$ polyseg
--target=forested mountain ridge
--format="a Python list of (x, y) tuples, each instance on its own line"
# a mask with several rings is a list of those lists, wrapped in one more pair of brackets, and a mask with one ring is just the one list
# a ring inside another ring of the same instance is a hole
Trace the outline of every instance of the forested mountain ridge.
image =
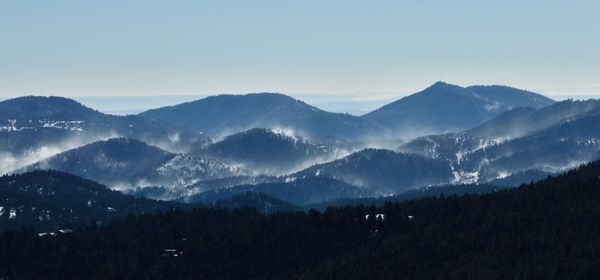
[(592, 279), (600, 273), (596, 258), (600, 250), (600, 230), (594, 221), (600, 220), (600, 162), (594, 162), (559, 176), (517, 188), (484, 195), (446, 196), (396, 203), (387, 203), (381, 207), (354, 207), (330, 208), (323, 212), (286, 212), (265, 216), (251, 209), (226, 210), (201, 208), (190, 212), (180, 211), (132, 216), (105, 227), (91, 227), (63, 235), (39, 237), (28, 230), (3, 233), (0, 237), (0, 274), (13, 278), (88, 278), (93, 277), (122, 278), (169, 278), (322, 279), (529, 279)]
[(222, 199), (229, 199), (234, 196), (250, 193), (262, 193), (283, 201), (300, 206), (344, 198), (372, 197), (378, 195), (376, 191), (356, 186), (343, 181), (334, 179), (326, 176), (321, 177), (317, 176), (309, 176), (309, 177), (290, 180), (252, 184), (243, 184), (225, 188), (204, 191), (186, 198), (184, 201), (198, 203), (210, 203)]
[(554, 101), (542, 95), (518, 89), (502, 86), (482, 86), (462, 87), (442, 82), (438, 82), (422, 91), (400, 99), (362, 116), (362, 118), (381, 125), (389, 129), (398, 135), (408, 138), (426, 135), (453, 132), (470, 128), (478, 125), (504, 112), (517, 107), (528, 107), (539, 108), (551, 105)]
[(551, 105), (554, 101), (539, 94), (504, 86), (473, 86), (465, 88), (441, 82), (437, 82), (423, 91), (407, 96), (359, 117), (345, 114), (327, 112), (285, 95), (276, 93), (260, 93), (241, 95), (224, 95), (212, 96), (191, 102), (149, 110), (138, 115), (142, 117), (217, 135), (232, 134), (253, 128), (282, 128), (291, 130), (303, 137), (324, 142), (337, 141), (364, 141), (382, 138), (392, 138), (397, 137), (408, 138), (430, 134), (463, 130), (480, 124), (497, 115), (513, 108), (526, 106), (537, 108)]
[(49, 169), (59, 170), (102, 183), (116, 189), (126, 190), (131, 188), (164, 185), (171, 188), (182, 187), (198, 181), (247, 174), (244, 169), (233, 165), (225, 164), (215, 159), (207, 159), (191, 155), (181, 154), (174, 154), (134, 139), (118, 138), (112, 138), (105, 141), (99, 141), (55, 155), (47, 159), (26, 167), (22, 171)]
[[(0, 141), (8, 141), (4, 147), (10, 150), (15, 143), (25, 148), (22, 153), (33, 156), (25, 160), (0, 151), (0, 167), (12, 167), (27, 163), (25, 168), (4, 168), (21, 172), (37, 169), (56, 169), (94, 180), (112, 188), (155, 199), (213, 202), (208, 198), (221, 199), (249, 192), (260, 192), (296, 204), (302, 205), (340, 199), (395, 195), (412, 189), (450, 184), (470, 184), (492, 182), (515, 185), (569, 169), (598, 158), (600, 154), (600, 135), (597, 128), (600, 104), (597, 100), (556, 102), (534, 93), (503, 86), (482, 86), (464, 87), (438, 82), (423, 91), (392, 103), (377, 111), (390, 113), (392, 122), (401, 123), (425, 112), (436, 114), (418, 123), (421, 128), (428, 127), (428, 122), (442, 125), (446, 122), (464, 125), (463, 121), (480, 122), (487, 118), (491, 119), (470, 129), (459, 132), (421, 137), (405, 143), (406, 139), (388, 138), (391, 126), (361, 117), (326, 112), (296, 99), (280, 94), (222, 95), (149, 111), (135, 116), (115, 116), (103, 114), (69, 99), (56, 97), (23, 97), (0, 102), (0, 117), (6, 118), (6, 125), (0, 127)], [(35, 148), (27, 139), (33, 139), (37, 144), (44, 137), (64, 146)], [(65, 137), (84, 137), (85, 141), (67, 141)], [(395, 151), (372, 148), (386, 146), (398, 147)], [(445, 117), (453, 111), (460, 112), (455, 119)], [(218, 135), (202, 134), (205, 128)], [(306, 131), (316, 132), (317, 137), (307, 136)], [(448, 101), (441, 110), (439, 99)], [(122, 134), (131, 135), (125, 139), (116, 138)], [(292, 126), (281, 125), (281, 119)], [(150, 134), (159, 137), (143, 138)], [(39, 162), (38, 154), (45, 159)]]
[(446, 184), (454, 181), (455, 177), (450, 167), (445, 162), (413, 154), (401, 153), (383, 149), (364, 149), (337, 160), (312, 166), (306, 169), (287, 176), (291, 180), (298, 178), (321, 177), (327, 177), (342, 181), (357, 186), (377, 195), (387, 195), (397, 193), (417, 187)]
[(335, 146), (321, 144), (317, 142), (312, 142), (304, 138), (289, 134), (282, 130), (278, 130), (259, 128), (256, 128), (234, 134), (226, 137), (222, 140), (195, 151), (194, 154), (241, 164), (250, 170), (255, 170), (261, 174), (278, 175), (288, 174), (291, 172), (303, 169), (318, 162), (323, 162), (333, 158), (336, 154), (340, 153)]
[(69, 174), (56, 171), (36, 171), (17, 175), (7, 175), (0, 177), (0, 231), (8, 229), (17, 229), (23, 227), (33, 227), (39, 230), (55, 230), (61, 227), (71, 228), (87, 224), (93, 221), (106, 223), (117, 217), (123, 217), (131, 213), (137, 213), (163, 211), (175, 206), (180, 207), (184, 205), (173, 202), (160, 202), (130, 197), (119, 192), (110, 190), (103, 185)]
[(193, 145), (207, 141), (207, 136), (135, 116), (118, 116), (105, 114), (87, 107), (71, 99), (60, 97), (27, 96), (0, 101), (0, 173), (13, 172), (18, 169), (61, 152), (79, 147), (96, 141), (119, 137), (131, 138), (146, 142), (174, 152), (186, 151)]
[(575, 119), (584, 116), (588, 114), (592, 114), (600, 108), (600, 100), (589, 99), (584, 101), (568, 100), (557, 102), (549, 106), (537, 109), (529, 107), (519, 107), (498, 116), (487, 122), (466, 131), (467, 134), (482, 138), (500, 138), (511, 139), (524, 136), (560, 123)]
[(27, 96), (5, 100), (0, 103), (0, 119), (32, 119), (36, 120), (41, 119), (51, 119), (67, 121), (70, 120), (89, 120), (95, 118), (102, 117), (104, 114), (83, 105), (74, 100), (62, 97), (54, 96), (45, 97), (39, 96)]
[(140, 113), (139, 116), (153, 120), (158, 120), (175, 125), (187, 127), (196, 131), (218, 135), (227, 135), (255, 128), (287, 129), (293, 131), (299, 136), (325, 142), (341, 140), (354, 140), (383, 133), (384, 129), (360, 118), (346, 114), (327, 112), (285, 95), (276, 93), (255, 93), (243, 95), (224, 95), (212, 96), (198, 100), (167, 107), (150, 110)]
[(530, 108), (517, 108), (507, 112), (477, 127), (462, 132), (421, 137), (399, 146), (398, 151), (418, 154), (423, 156), (446, 161), (461, 175), (463, 182), (485, 182), (499, 179), (519, 173), (534, 170), (547, 173), (558, 173), (598, 158), (596, 154), (600, 151), (600, 134), (596, 128), (600, 120), (600, 100), (577, 101), (567, 100), (537, 110)]

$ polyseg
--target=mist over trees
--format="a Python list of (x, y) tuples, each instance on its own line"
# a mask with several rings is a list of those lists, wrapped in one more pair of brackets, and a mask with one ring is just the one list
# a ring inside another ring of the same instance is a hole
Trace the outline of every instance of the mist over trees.
[(257, 279), (312, 279), (333, 278), (337, 279), (396, 278), (425, 279), (593, 279), (600, 271), (597, 257), (600, 251), (600, 230), (594, 221), (600, 220), (600, 162), (594, 162), (571, 172), (518, 188), (482, 195), (446, 196), (394, 203), (389, 202), (380, 207), (357, 206), (353, 207), (329, 208), (325, 211), (287, 212), (264, 215), (251, 208), (228, 209), (200, 208), (189, 211), (176, 210), (154, 214), (132, 215), (100, 228), (94, 224), (71, 233), (52, 236), (41, 236), (28, 229), (5, 232), (0, 236), (0, 275), (22, 279), (97, 278), (129, 278), (230, 279), (234, 278)]

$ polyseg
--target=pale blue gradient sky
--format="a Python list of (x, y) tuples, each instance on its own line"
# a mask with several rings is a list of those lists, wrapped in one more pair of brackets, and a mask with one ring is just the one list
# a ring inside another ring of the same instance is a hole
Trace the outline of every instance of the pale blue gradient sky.
[(286, 93), (298, 97), (320, 95), (351, 97), (355, 100), (383, 100), (417, 91), (439, 80), (461, 85), (482, 84), (504, 84), (554, 95), (600, 94), (600, 1), (511, 0), (493, 1), (440, 0), (352, 1), (175, 1), (127, 1), (123, 0), (83, 1), (79, 0), (27, 1), (0, 1), (0, 98), (32, 94), (73, 96), (146, 95), (200, 95), (270, 91)]

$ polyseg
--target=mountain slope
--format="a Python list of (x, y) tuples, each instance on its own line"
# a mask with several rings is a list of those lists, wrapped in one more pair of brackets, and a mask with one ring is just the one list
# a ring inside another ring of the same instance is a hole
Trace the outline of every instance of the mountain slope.
[(247, 192), (242, 194), (232, 196), (228, 199), (221, 199), (214, 202), (209, 206), (220, 208), (237, 209), (247, 207), (255, 209), (261, 213), (266, 214), (272, 214), (284, 211), (294, 211), (300, 208), (296, 206), (284, 201), (267, 195), (262, 193)]
[(122, 182), (134, 182), (148, 176), (147, 172), (156, 168), (174, 157), (175, 155), (136, 140), (121, 138), (108, 139), (110, 140), (96, 142), (88, 145), (59, 154), (27, 168), (28, 170), (41, 169), (53, 169), (73, 174), (96, 181), (112, 185)]
[(539, 181), (556, 174), (532, 169), (530, 170), (523, 171), (516, 173), (512, 174), (506, 177), (493, 180), (489, 181), (488, 184), (503, 187), (516, 187), (522, 184), (534, 182)]
[(527, 136), (509, 141), (474, 152), (465, 157), (464, 164), (466, 168), (480, 169), (482, 178), (491, 179), (529, 169), (535, 169), (552, 173), (561, 172), (578, 166), (596, 159), (600, 150), (600, 115), (589, 115), (561, 123)]
[(361, 117), (362, 118), (381, 125), (395, 132), (399, 136), (410, 137), (456, 131), (473, 127), (482, 123), (501, 113), (513, 108), (524, 106), (538, 108), (553, 104), (552, 100), (541, 95), (517, 89), (501, 86), (476, 86), (465, 88), (441, 82), (438, 82), (428, 88), (418, 93), (408, 96), (384, 106)]
[(415, 155), (398, 153), (389, 150), (375, 149), (367, 149), (352, 154), (341, 159), (326, 163), (313, 166), (304, 170), (288, 176), (288, 178), (328, 177), (343, 181), (362, 188), (377, 195), (388, 195), (419, 187), (449, 183), (454, 180), (454, 175), (449, 165), (444, 162)]
[(64, 225), (84, 225), (94, 221), (105, 223), (117, 217), (123, 217), (130, 213), (138, 213), (151, 212), (168, 209), (179, 204), (152, 201), (143, 199), (138, 199), (124, 195), (119, 192), (109, 190), (104, 186), (88, 180), (72, 175), (56, 171), (37, 171), (18, 175), (4, 176), (0, 177), (0, 230), (17, 229), (23, 226), (32, 226), (39, 230), (55, 230)]
[(196, 131), (220, 135), (227, 135), (247, 130), (253, 128), (267, 128), (293, 130), (296, 135), (321, 141), (344, 140), (354, 140), (382, 132), (381, 128), (362, 119), (351, 115), (326, 112), (295, 99), (281, 94), (269, 93), (260, 93), (256, 94), (236, 95), (225, 95), (213, 96), (198, 100), (173, 106), (160, 108), (144, 112), (138, 115), (148, 119), (166, 122), (174, 125), (185, 126)]
[(325, 177), (310, 177), (282, 182), (263, 183), (252, 185), (240, 185), (228, 188), (219, 189), (206, 191), (192, 196), (186, 199), (187, 202), (198, 203), (210, 203), (220, 200), (229, 199), (232, 197), (248, 193), (262, 193), (280, 200), (297, 205), (304, 205), (344, 198), (352, 198), (372, 196), (375, 194), (368, 190), (357, 187), (341, 181)]
[(537, 110), (529, 107), (524, 107), (516, 108), (498, 116), (472, 129), (466, 131), (467, 134), (481, 138), (503, 138), (510, 139), (520, 137), (565, 121), (584, 115), (600, 108), (600, 100), (591, 100), (581, 101), (568, 100), (555, 103), (549, 106), (538, 109)]
[(462, 182), (473, 182), (500, 179), (515, 173), (523, 172), (532, 169), (550, 173), (563, 171), (594, 159), (598, 148), (597, 142), (600, 137), (596, 128), (600, 114), (600, 101), (590, 100), (586, 101), (563, 101), (537, 110), (523, 107), (511, 110), (477, 127), (463, 132), (420, 137), (405, 144), (398, 148), (399, 151), (413, 153), (432, 158), (447, 161), (460, 175)]
[(37, 120), (50, 119), (60, 121), (69, 121), (76, 120), (87, 121), (106, 116), (104, 114), (86, 107), (71, 99), (52, 96), (48, 97), (36, 96), (27, 96), (7, 100), (0, 102), (0, 119), (5, 120), (9, 119), (20, 120), (26, 119)]
[(600, 237), (596, 221), (600, 220), (600, 161), (568, 173), (533, 184), (483, 195), (446, 196), (366, 207), (362, 206), (330, 208), (325, 211), (292, 212), (263, 215), (251, 210), (196, 209), (188, 212), (170, 211), (164, 214), (133, 216), (105, 227), (84, 229), (59, 238), (48, 237), (40, 238), (28, 231), (18, 231), (0, 235), (0, 269), (9, 279), (61, 279), (67, 273), (74, 278), (215, 279), (264, 279), (266, 274), (275, 279), (595, 279), (600, 273), (597, 255), (600, 250)]
[(530, 107), (520, 107), (507, 111), (476, 127), (461, 132), (426, 136), (412, 140), (402, 145), (398, 150), (424, 155), (429, 157), (446, 159), (452, 161), (463, 155), (479, 149), (531, 134), (541, 130), (585, 116), (598, 114), (600, 107), (600, 100), (576, 101), (568, 100), (555, 103), (551, 105), (537, 110)]
[(61, 152), (100, 140), (117, 137), (124, 137), (136, 139), (177, 152), (187, 150), (194, 143), (207, 141), (206, 136), (171, 127), (155, 121), (151, 121), (135, 116), (119, 116), (107, 115), (86, 107), (71, 99), (56, 97), (27, 96), (8, 100), (0, 102), (0, 173), (6, 173)]
[(305, 168), (317, 162), (323, 162), (337, 154), (334, 148), (319, 144), (313, 144), (307, 140), (270, 129), (262, 129), (256, 128), (229, 136), (219, 142), (209, 145), (203, 149), (195, 152), (200, 155), (243, 164), (246, 168), (262, 174), (271, 174), (275, 175), (288, 174), (289, 172)]
[(176, 155), (165, 151), (137, 140), (121, 138), (115, 138), (104, 141), (95, 142), (54, 156), (50, 158), (27, 167), (25, 170), (50, 169), (63, 171), (106, 184), (114, 188), (123, 189), (156, 185), (166, 185), (170, 187), (182, 186), (204, 180), (243, 174), (243, 169), (221, 163), (217, 161), (180, 154)]

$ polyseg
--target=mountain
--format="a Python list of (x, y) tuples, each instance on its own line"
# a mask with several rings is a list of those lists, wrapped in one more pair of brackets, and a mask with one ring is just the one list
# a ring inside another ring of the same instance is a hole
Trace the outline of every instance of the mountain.
[(522, 184), (534, 182), (539, 181), (555, 174), (538, 170), (533, 169), (527, 170), (512, 174), (506, 177), (495, 179), (488, 182), (488, 184), (503, 187), (516, 187)]
[(326, 112), (285, 95), (273, 93), (257, 93), (242, 95), (221, 95), (209, 97), (195, 101), (167, 107), (160, 108), (143, 112), (139, 116), (149, 119), (186, 127), (196, 131), (217, 135), (228, 135), (254, 128), (264, 128), (281, 129), (291, 131), (296, 135), (313, 140), (322, 141), (353, 140), (366, 138), (384, 132), (382, 128), (358, 117), (344, 114)]
[(321, 211), (325, 211), (329, 208), (334, 207), (365, 206), (369, 206), (373, 205), (379, 207), (383, 207), (386, 203), (395, 202), (400, 202), (425, 199), (434, 199), (451, 196), (456, 196), (477, 195), (488, 194), (504, 190), (516, 186), (510, 185), (503, 186), (488, 184), (459, 184), (455, 185), (446, 185), (421, 188), (409, 190), (392, 196), (378, 197), (346, 198), (321, 202), (314, 204), (305, 205), (301, 208), (305, 210), (315, 209)]
[(527, 107), (521, 107), (510, 110), (474, 128), (467, 130), (466, 133), (473, 136), (481, 138), (498, 138), (511, 139), (523, 136), (531, 133), (551, 126), (561, 122), (565, 122), (577, 117), (582, 116), (600, 108), (600, 100), (589, 99), (591, 100), (579, 101), (568, 100), (555, 103), (549, 106), (538, 109)]
[(52, 169), (70, 173), (105, 184), (113, 188), (124, 189), (157, 185), (166, 185), (170, 187), (184, 186), (198, 181), (244, 174), (243, 169), (216, 161), (183, 154), (173, 154), (137, 140), (121, 138), (115, 138), (104, 141), (99, 141), (71, 150), (59, 154), (25, 168), (25, 171), (40, 169)]
[(528, 107), (539, 108), (550, 105), (555, 101), (541, 95), (526, 91), (503, 86), (474, 86), (465, 88), (441, 82), (437, 82), (425, 90), (403, 98), (362, 116), (363, 119), (379, 124), (393, 131), (398, 135), (406, 138), (463, 130), (476, 126), (499, 114), (516, 107)]
[(31, 120), (42, 120), (46, 119), (62, 121), (70, 121), (75, 120), (88, 121), (104, 117), (104, 114), (89, 108), (71, 99), (52, 96), (48, 97), (36, 96), (26, 96), (7, 100), (0, 102), (0, 119), (5, 120), (9, 119), (20, 120), (30, 119)]
[(262, 183), (249, 185), (239, 185), (227, 188), (223, 188), (205, 191), (189, 197), (186, 201), (193, 203), (213, 203), (219, 200), (225, 200), (230, 199), (235, 196), (247, 193), (261, 193), (292, 204), (299, 205), (303, 205), (312, 204), (335, 199), (365, 197), (374, 195), (374, 193), (362, 188), (357, 187), (341, 181), (325, 177), (309, 177), (279, 182)]
[[(598, 148), (597, 142), (600, 136), (595, 128), (600, 120), (600, 100), (578, 101), (568, 100), (538, 109), (522, 107), (508, 111), (481, 125), (463, 132), (420, 137), (400, 146), (398, 150), (448, 162), (459, 175), (459, 181), (469, 183), (500, 179), (518, 173), (534, 169), (540, 172), (549, 173), (560, 172), (597, 158)], [(523, 182), (528, 182), (525, 175)]]
[[(260, 175), (256, 175), (252, 176), (248, 175), (238, 175), (236, 176), (224, 177), (213, 179), (205, 179), (199, 180), (185, 184), (180, 184), (175, 187), (171, 185), (139, 187), (123, 190), (124, 193), (137, 197), (141, 197), (156, 200), (165, 200), (178, 201), (184, 203), (194, 203), (193, 199), (196, 194), (198, 194), (209, 191), (218, 191), (242, 185), (254, 185), (266, 183), (282, 182), (281, 178), (272, 176)], [(213, 203), (214, 199), (208, 202)], [(237, 195), (237, 193), (231, 195)]]
[(246, 168), (261, 174), (281, 175), (305, 168), (317, 162), (323, 162), (334, 157), (337, 154), (342, 153), (335, 148), (321, 144), (314, 144), (305, 139), (287, 134), (282, 131), (277, 131), (270, 129), (256, 128), (229, 136), (222, 140), (213, 144), (207, 146), (195, 153), (203, 156), (215, 158), (241, 164)]
[(298, 207), (289, 203), (267, 195), (262, 193), (249, 192), (233, 196), (228, 199), (220, 199), (210, 204), (210, 206), (219, 208), (236, 209), (247, 207), (255, 209), (261, 213), (266, 214), (272, 214), (285, 211), (295, 211), (300, 210)]
[(428, 134), (456, 131), (473, 127), (486, 121), (497, 115), (513, 108), (526, 106), (536, 108), (551, 105), (554, 101), (541, 95), (526, 91), (503, 86), (473, 86), (465, 88), (440, 82), (422, 91), (403, 98), (360, 117), (326, 112), (295, 99), (281, 94), (267, 93), (240, 95), (222, 95), (209, 97), (195, 101), (142, 112), (140, 116), (150, 119), (190, 128), (196, 131), (220, 135), (227, 135), (254, 128), (263, 128), (286, 129), (292, 131), (297, 135), (320, 141), (365, 141), (380, 138), (390, 138), (399, 137), (408, 138)]
[(583, 116), (592, 115), (600, 109), (600, 100), (575, 101), (569, 100), (555, 103), (549, 106), (538, 109), (534, 109), (530, 107), (520, 107), (507, 111), (476, 127), (460, 132), (425, 136), (417, 138), (401, 145), (399, 150), (423, 155), (436, 158), (443, 158), (450, 161), (457, 160), (464, 155), (476, 150), (534, 133), (552, 126), (571, 121)]
[(117, 137), (124, 137), (137, 139), (174, 151), (184, 151), (196, 143), (207, 141), (207, 136), (172, 127), (155, 121), (151, 121), (135, 116), (116, 116), (104, 114), (89, 108), (71, 99), (56, 97), (27, 96), (7, 100), (0, 102), (0, 165), (0, 173), (7, 173), (55, 154), (100, 140)]
[(600, 151), (600, 115), (587, 115), (557, 124), (548, 128), (532, 134), (473, 152), (464, 158), (464, 167), (473, 169), (478, 168), (482, 179), (493, 179), (525, 170), (534, 169), (552, 173), (561, 172), (578, 166), (584, 163), (598, 159)]
[(113, 278), (138, 279), (264, 279), (266, 275), (273, 279), (595, 279), (600, 273), (597, 255), (600, 239), (596, 221), (600, 220), (600, 162), (595, 162), (564, 174), (535, 183), (482, 195), (445, 196), (400, 202), (389, 202), (379, 206), (332, 207), (325, 211), (287, 212), (264, 215), (252, 209), (227, 210), (203, 208), (186, 211), (170, 211), (158, 214), (133, 215), (104, 227), (91, 227), (56, 237), (50, 236), (40, 237), (28, 230), (8, 232), (0, 235), (0, 271), (9, 279)]
[(445, 162), (412, 154), (400, 153), (382, 149), (366, 149), (334, 161), (313, 166), (304, 170), (288, 176), (289, 180), (312, 177), (326, 177), (340, 180), (359, 187), (377, 195), (388, 195), (401, 192), (413, 188), (450, 183), (454, 180), (453, 172), (449, 165)]
[(198, 193), (213, 190), (223, 189), (232, 187), (240, 185), (254, 185), (264, 183), (280, 182), (282, 181), (281, 177), (270, 176), (266, 175), (256, 175), (254, 176), (234, 176), (200, 181), (192, 185), (187, 186), (186, 190), (193, 193)]
[(27, 169), (49, 169), (58, 170), (108, 184), (116, 184), (121, 181), (127, 182), (140, 180), (148, 175), (148, 170), (153, 170), (174, 157), (174, 155), (165, 151), (137, 140), (121, 138), (114, 138), (104, 141), (95, 142), (57, 155), (43, 161), (35, 164)]
[(17, 229), (26, 226), (32, 226), (39, 230), (55, 230), (65, 226), (86, 225), (93, 221), (105, 223), (117, 217), (124, 217), (130, 213), (139, 213), (160, 211), (182, 205), (175, 203), (160, 202), (134, 198), (115, 191), (111, 191), (104, 186), (80, 177), (56, 171), (35, 171), (18, 175), (7, 175), (0, 177), (0, 230)]

